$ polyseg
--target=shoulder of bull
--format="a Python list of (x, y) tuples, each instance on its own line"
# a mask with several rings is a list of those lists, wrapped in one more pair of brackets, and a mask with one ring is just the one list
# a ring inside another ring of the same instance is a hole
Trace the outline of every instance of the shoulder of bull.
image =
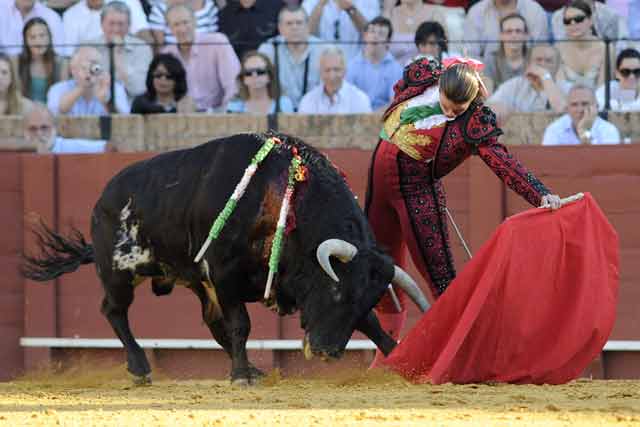
[(462, 132), (462, 136), (465, 142), (475, 147), (486, 142), (491, 138), (502, 135), (503, 131), (497, 126), (496, 114), (487, 106), (480, 103), (473, 103), (466, 113), (456, 119), (461, 121), (460, 126)]

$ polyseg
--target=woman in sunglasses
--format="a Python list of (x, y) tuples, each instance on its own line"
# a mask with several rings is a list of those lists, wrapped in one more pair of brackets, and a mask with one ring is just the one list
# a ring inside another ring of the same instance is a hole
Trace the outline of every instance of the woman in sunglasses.
[(280, 96), (279, 103), (279, 109), (275, 102), (278, 95), (278, 86), (277, 79), (274, 78), (274, 68), (271, 62), (267, 56), (257, 51), (249, 51), (243, 57), (241, 61), (241, 69), (238, 79), (238, 85), (239, 91), (238, 98), (230, 102), (227, 107), (227, 112), (231, 113), (270, 114), (277, 112), (290, 113), (294, 113), (294, 107), (292, 102), (287, 96)]
[[(640, 110), (640, 52), (632, 47), (621, 51), (616, 60), (616, 69), (615, 73), (617, 80), (609, 81), (610, 99), (609, 106), (611, 110), (618, 111), (635, 111)], [(599, 109), (604, 111), (605, 107), (605, 87), (603, 84), (596, 92), (596, 96)]]
[(583, 85), (595, 89), (604, 82), (605, 66), (605, 44), (595, 33), (592, 18), (592, 9), (585, 0), (573, 0), (563, 9), (563, 23), (566, 31), (567, 41), (557, 41), (561, 62), (555, 81), (566, 91), (575, 84)]
[(151, 61), (148, 71), (146, 81), (147, 92), (136, 97), (132, 104), (131, 113), (136, 114), (181, 113), (191, 113), (195, 111), (195, 105), (192, 99), (187, 93), (187, 87), (186, 72), (180, 61), (174, 56), (170, 54), (159, 54)]

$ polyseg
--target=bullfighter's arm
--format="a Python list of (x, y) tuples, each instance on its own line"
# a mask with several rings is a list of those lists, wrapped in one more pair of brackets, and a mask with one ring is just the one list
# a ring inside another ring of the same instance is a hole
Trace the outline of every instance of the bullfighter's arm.
[(524, 166), (510, 153), (504, 145), (498, 142), (497, 135), (484, 142), (477, 147), (477, 153), (482, 159), (500, 179), (514, 191), (534, 206), (540, 206), (542, 197), (551, 193), (538, 178)]

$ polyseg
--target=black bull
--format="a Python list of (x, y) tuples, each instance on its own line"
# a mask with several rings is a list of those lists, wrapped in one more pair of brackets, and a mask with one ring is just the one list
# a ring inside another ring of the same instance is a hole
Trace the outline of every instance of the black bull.
[[(344, 179), (327, 159), (313, 148), (291, 137), (278, 135), (282, 142), (263, 161), (217, 240), (213, 242), (199, 263), (193, 260), (207, 236), (213, 221), (224, 206), (251, 160), (268, 135), (243, 134), (210, 142), (194, 148), (165, 153), (127, 167), (110, 180), (93, 210), (91, 224), (91, 245), (77, 231), (70, 237), (60, 236), (43, 226), (37, 234), (43, 254), (38, 258), (26, 256), (22, 274), (34, 280), (45, 281), (75, 270), (81, 265), (94, 262), (105, 293), (101, 310), (125, 347), (129, 369), (138, 383), (150, 382), (150, 368), (144, 352), (135, 341), (128, 322), (128, 309), (134, 298), (134, 287), (147, 277), (151, 277), (153, 291), (158, 295), (170, 293), (175, 284), (185, 285), (195, 293), (201, 302), (203, 318), (213, 336), (232, 359), (231, 377), (234, 382), (249, 383), (261, 374), (248, 360), (245, 346), (250, 330), (250, 322), (245, 304), (262, 300), (268, 271), (268, 260), (291, 158), (291, 148), (296, 147), (308, 170), (308, 179), (297, 184), (278, 270), (268, 303), (282, 315), (300, 310), (305, 336), (304, 344), (305, 356), (340, 357), (354, 330), (362, 331), (387, 355), (396, 343), (382, 330), (372, 309), (392, 282), (405, 289), (416, 303), (425, 307), (426, 301), (414, 282), (378, 248), (366, 219)], [(330, 264), (332, 256), (342, 261)]]

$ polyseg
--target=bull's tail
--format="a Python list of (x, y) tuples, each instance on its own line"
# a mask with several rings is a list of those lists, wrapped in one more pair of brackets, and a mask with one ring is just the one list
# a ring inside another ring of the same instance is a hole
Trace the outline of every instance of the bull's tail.
[(84, 236), (73, 227), (69, 236), (65, 237), (56, 233), (40, 221), (39, 227), (32, 229), (41, 252), (40, 256), (31, 256), (23, 253), (23, 264), (21, 268), (22, 275), (26, 278), (37, 281), (48, 281), (70, 272), (77, 270), (80, 265), (94, 263), (94, 253), (93, 246), (85, 241)]

